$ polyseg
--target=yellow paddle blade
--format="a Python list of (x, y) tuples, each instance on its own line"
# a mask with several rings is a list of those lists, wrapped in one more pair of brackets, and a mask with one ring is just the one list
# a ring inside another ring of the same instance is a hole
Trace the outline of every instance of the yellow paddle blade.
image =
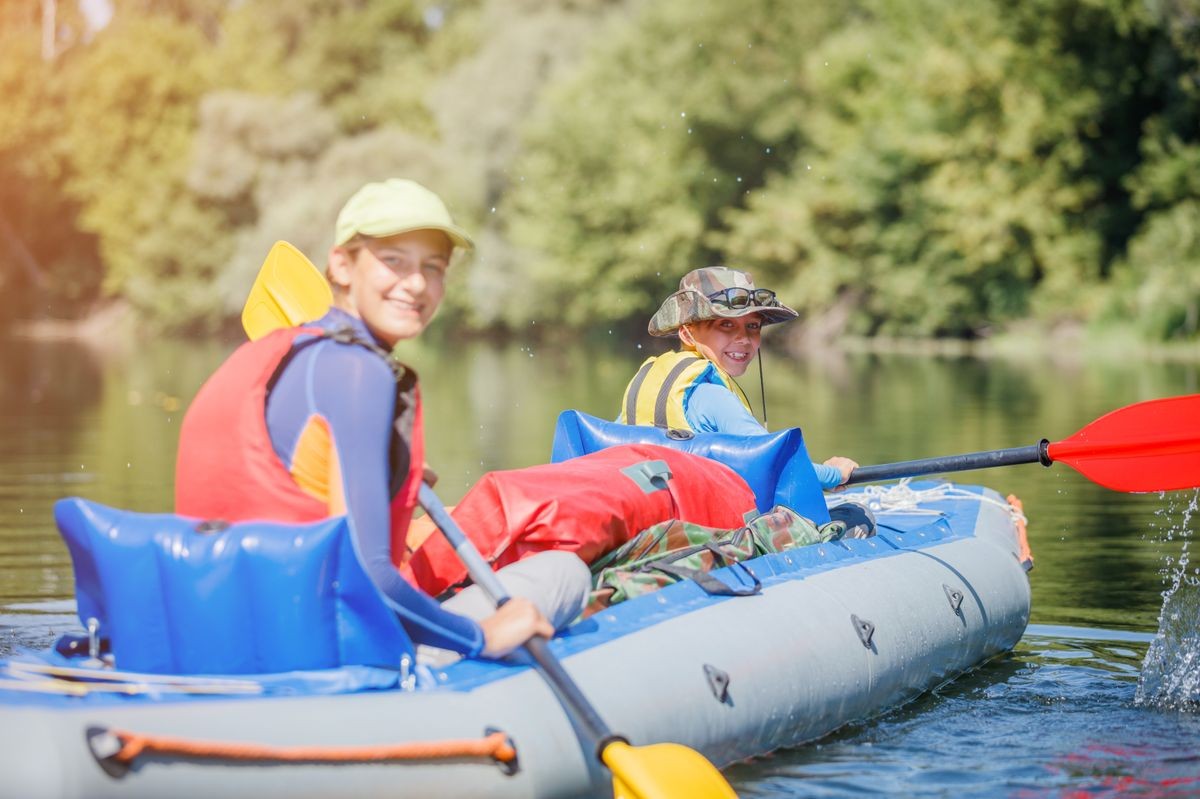
[(290, 327), (317, 319), (327, 311), (332, 303), (332, 293), (325, 278), (302, 252), (286, 241), (278, 241), (273, 245), (254, 282), (242, 311), (242, 325), (249, 339), (254, 340), (278, 328)]
[(635, 747), (620, 741), (614, 741), (603, 748), (602, 759), (614, 776), (614, 796), (619, 799), (737, 799), (737, 795), (720, 771), (698, 752), (677, 743), (664, 743)]

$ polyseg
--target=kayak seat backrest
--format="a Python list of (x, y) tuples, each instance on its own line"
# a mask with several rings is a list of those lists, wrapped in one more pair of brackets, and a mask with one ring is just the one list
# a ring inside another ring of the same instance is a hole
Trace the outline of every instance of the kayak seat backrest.
[(758, 436), (744, 436), (716, 433), (684, 433), (651, 426), (635, 426), (604, 420), (576, 410), (566, 410), (559, 415), (556, 426), (551, 461), (558, 462), (616, 445), (635, 443), (646, 443), (669, 447), (709, 458), (725, 464), (744, 478), (754, 493), (758, 512), (765, 513), (782, 504), (821, 525), (830, 520), (823, 494), (805, 446), (801, 429), (793, 428)]
[(122, 670), (169, 674), (260, 674), (361, 665), (396, 666), (413, 647), (394, 613), (387, 606), (361, 566), (344, 516), (303, 525), (265, 522), (199, 524), (198, 520), (169, 514), (142, 514), (110, 508), (78, 497), (57, 501), (54, 516), (74, 563), (78, 615), (86, 628), (89, 618), (98, 620), (100, 637), (109, 639), (116, 666)]

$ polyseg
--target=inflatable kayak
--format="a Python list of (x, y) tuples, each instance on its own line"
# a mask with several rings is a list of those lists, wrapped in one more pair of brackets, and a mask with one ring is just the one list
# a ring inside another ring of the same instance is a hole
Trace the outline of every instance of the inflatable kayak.
[[(746, 595), (715, 595), (690, 579), (612, 606), (570, 626), (550, 646), (609, 725), (637, 745), (670, 740), (691, 747), (721, 766), (819, 738), (849, 722), (871, 717), (943, 683), (1016, 645), (1029, 621), (1030, 599), (1021, 510), (990, 489), (931, 482), (901, 484), (839, 493), (831, 502), (852, 498), (874, 511), (876, 536), (832, 541), (770, 554), (711, 573), (732, 586), (755, 580), (761, 588)], [(461, 661), (442, 668), (352, 666), (274, 674), (229, 675), (130, 673), (107, 668), (99, 637), (84, 637), (52, 653), (24, 653), (0, 665), (0, 765), (4, 796), (39, 797), (170, 796), (434, 796), (559, 797), (609, 795), (612, 780), (579, 738), (553, 692), (535, 670), (521, 662)], [(784, 434), (790, 450), (752, 488), (772, 492), (761, 505), (798, 490), (787, 470), (808, 460), (801, 441)], [(605, 443), (609, 430), (582, 430), (594, 420), (576, 416), (560, 422), (556, 459)], [(809, 490), (789, 498), (815, 514)]]

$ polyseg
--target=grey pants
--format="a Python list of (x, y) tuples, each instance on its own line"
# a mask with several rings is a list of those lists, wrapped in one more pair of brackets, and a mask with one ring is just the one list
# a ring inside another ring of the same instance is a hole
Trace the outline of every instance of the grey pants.
[[(538, 553), (498, 570), (495, 574), (510, 595), (528, 599), (541, 611), (556, 629), (566, 626), (583, 611), (591, 586), (591, 576), (587, 565), (574, 553), (550, 550)], [(472, 585), (441, 604), (443, 608), (477, 621), (486, 618), (495, 612), (495, 606), (478, 585)], [(445, 666), (461, 657), (452, 651), (422, 645), (417, 648), (417, 662), (433, 667)]]

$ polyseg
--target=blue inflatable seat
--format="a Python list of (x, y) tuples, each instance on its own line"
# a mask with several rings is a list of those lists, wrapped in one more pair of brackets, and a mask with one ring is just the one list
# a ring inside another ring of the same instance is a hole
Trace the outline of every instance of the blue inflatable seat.
[(257, 674), (363, 665), (397, 667), (402, 655), (413, 652), (410, 639), (361, 566), (344, 516), (305, 525), (262, 522), (239, 523), (209, 532), (194, 519), (167, 514), (143, 514), (113, 509), (78, 497), (57, 501), (54, 516), (74, 563), (78, 614), (85, 627), (89, 618), (98, 620), (100, 637), (107, 637), (118, 669), (165, 674)]
[(694, 433), (668, 430), (651, 426), (633, 426), (604, 420), (576, 410), (566, 410), (559, 415), (556, 426), (551, 461), (558, 462), (616, 445), (635, 443), (646, 443), (665, 446), (713, 459), (731, 468), (745, 479), (756, 496), (757, 511), (764, 513), (780, 503), (820, 524), (830, 521), (828, 510), (799, 427), (758, 436), (743, 436), (715, 433)]

